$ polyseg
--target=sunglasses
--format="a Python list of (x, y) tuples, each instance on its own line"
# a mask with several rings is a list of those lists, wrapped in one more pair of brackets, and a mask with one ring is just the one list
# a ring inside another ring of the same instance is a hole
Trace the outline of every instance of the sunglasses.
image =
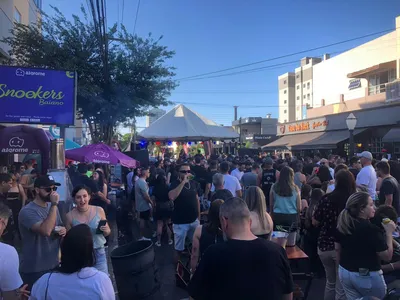
[(47, 192), (47, 193), (51, 193), (53, 191), (57, 191), (57, 187), (48, 187), (46, 188), (39, 188), (41, 189)]
[(178, 172), (181, 172), (179, 173), (185, 174), (189, 174), (192, 172), (189, 170), (182, 170)]

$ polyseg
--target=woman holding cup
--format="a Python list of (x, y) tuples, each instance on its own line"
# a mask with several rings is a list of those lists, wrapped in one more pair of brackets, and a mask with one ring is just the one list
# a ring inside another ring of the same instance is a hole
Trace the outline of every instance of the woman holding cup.
[(108, 269), (105, 248), (104, 244), (106, 243), (106, 236), (110, 235), (111, 231), (106, 219), (104, 210), (100, 207), (89, 205), (91, 192), (89, 188), (85, 186), (76, 186), (72, 193), (76, 207), (66, 215), (66, 226), (67, 230), (74, 226), (81, 224), (85, 224), (90, 227), (93, 239), (94, 249), (96, 260), (95, 268), (108, 274)]

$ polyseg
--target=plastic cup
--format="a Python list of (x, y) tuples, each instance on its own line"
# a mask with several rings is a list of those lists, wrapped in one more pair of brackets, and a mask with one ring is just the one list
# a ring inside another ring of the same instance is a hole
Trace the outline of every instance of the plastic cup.
[(286, 247), (286, 245), (289, 234), (285, 232), (275, 231), (272, 232), (271, 241), (276, 243), (284, 248)]

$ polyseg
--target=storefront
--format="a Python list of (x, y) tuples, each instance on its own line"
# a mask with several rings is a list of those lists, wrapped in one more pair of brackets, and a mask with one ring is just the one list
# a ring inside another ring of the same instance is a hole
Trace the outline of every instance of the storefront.
[[(265, 150), (277, 150), (290, 151), (295, 155), (311, 155), (318, 152), (323, 155), (336, 154), (343, 156), (347, 156), (349, 151), (349, 138), (350, 134), (346, 124), (346, 119), (351, 112), (338, 113), (319, 118), (316, 118), (278, 125), (277, 128), (277, 135), (279, 139), (262, 147)], [(390, 104), (375, 108), (360, 110), (353, 112), (357, 119), (357, 123), (354, 133), (354, 143), (355, 147), (354, 152), (357, 153), (367, 150), (375, 155), (373, 156), (380, 157), (384, 152), (400, 156), (400, 105), (398, 104)]]

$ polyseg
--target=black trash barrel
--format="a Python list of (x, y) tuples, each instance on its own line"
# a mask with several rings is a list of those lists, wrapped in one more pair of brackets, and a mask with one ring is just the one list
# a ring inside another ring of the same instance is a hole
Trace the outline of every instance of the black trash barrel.
[(149, 299), (159, 290), (160, 286), (155, 260), (155, 255), (152, 241), (137, 241), (124, 245), (113, 250), (110, 255), (118, 291), (118, 296), (120, 300), (143, 299)]

